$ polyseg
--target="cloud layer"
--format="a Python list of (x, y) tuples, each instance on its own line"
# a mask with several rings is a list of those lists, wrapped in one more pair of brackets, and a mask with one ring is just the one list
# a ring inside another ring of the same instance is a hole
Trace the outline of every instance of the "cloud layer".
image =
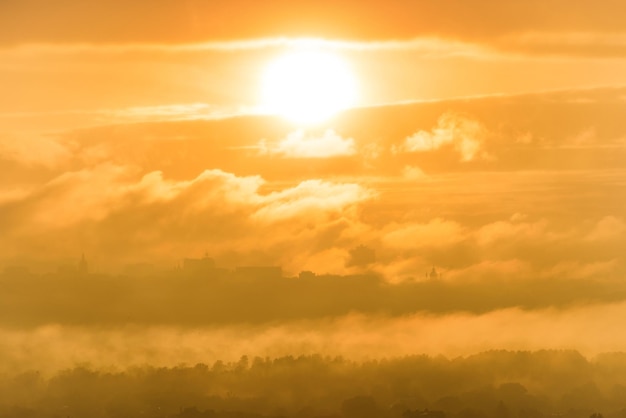
[[(89, 364), (93, 367), (107, 367), (113, 364), (120, 368), (148, 364), (164, 366), (177, 366), (183, 358), (190, 365), (198, 362), (211, 363), (218, 360), (236, 361), (243, 355), (265, 357), (292, 356), (316, 354), (335, 356), (345, 356), (358, 361), (384, 356), (391, 357), (420, 354), (456, 356), (472, 354), (495, 347), (514, 350), (565, 349), (575, 348), (590, 357), (605, 351), (622, 350), (626, 344), (618, 322), (613, 319), (623, 316), (625, 307), (622, 303), (609, 306), (557, 311), (524, 312), (516, 309), (500, 311), (476, 316), (461, 314), (440, 317), (416, 316), (393, 319), (378, 317), (350, 316), (327, 321), (308, 321), (283, 324), (267, 327), (237, 327), (190, 329), (163, 327), (138, 328), (134, 327), (91, 330), (78, 327), (48, 326), (27, 331), (0, 329), (3, 343), (0, 350), (4, 372), (14, 373), (27, 368), (49, 373), (78, 364)], [(586, 338), (580, 338), (581, 331)]]
[[(257, 355), (362, 353), (362, 357), (420, 352), (459, 355), (491, 348), (577, 348), (586, 354), (626, 349), (615, 319), (623, 315), (626, 230), (624, 89), (613, 88), (430, 102), (357, 109), (340, 115), (325, 126), (300, 130), (274, 118), (254, 116), (199, 120), (156, 121), (111, 124), (50, 132), (22, 132), (24, 143), (7, 134), (0, 142), (0, 285), (1, 289), (0, 353), (9, 365), (39, 364), (33, 353), (54, 366), (65, 367), (79, 361), (171, 364), (177, 357), (189, 361)], [(218, 267), (210, 274), (194, 275), (185, 270), (185, 259), (201, 260), (206, 253)], [(78, 262), (84, 252), (91, 272), (81, 275)], [(240, 267), (265, 266), (255, 278)]]
[[(211, 40), (244, 39), (283, 36), (315, 36), (367, 40), (415, 38), (424, 35), (457, 39), (500, 39), (512, 34), (557, 33), (618, 33), (624, 29), (619, 16), (623, 15), (623, 4), (614, 0), (592, 6), (583, 1), (552, 1), (548, 4), (517, 1), (505, 5), (493, 0), (475, 0), (461, 4), (453, 1), (441, 1), (434, 4), (425, 0), (396, 2), (392, 8), (378, 1), (359, 2), (347, 1), (342, 3), (302, 1), (297, 4), (283, 1), (274, 2), (270, 8), (249, 0), (241, 0), (210, 6), (200, 1), (189, 1), (183, 5), (174, 1), (164, 1), (156, 5), (150, 2), (140, 1), (130, 5), (116, 0), (103, 4), (93, 1), (78, 5), (73, 1), (64, 1), (54, 7), (54, 14), (47, 2), (39, 0), (5, 2), (2, 7), (0, 41), (6, 44), (29, 42), (140, 43), (176, 43)], [(207, 22), (231, 22), (227, 24), (203, 24)]]

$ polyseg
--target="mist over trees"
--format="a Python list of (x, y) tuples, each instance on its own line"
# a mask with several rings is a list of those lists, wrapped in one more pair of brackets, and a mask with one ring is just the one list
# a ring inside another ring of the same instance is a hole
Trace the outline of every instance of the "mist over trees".
[(0, 417), (46, 417), (69, 416), (112, 417), (295, 417), (484, 418), (546, 418), (550, 417), (585, 418), (597, 412), (607, 418), (623, 418), (626, 414), (626, 354), (614, 353), (587, 359), (575, 351), (491, 351), (460, 358), (432, 357), (421, 355), (356, 362), (340, 357), (311, 356), (268, 358), (242, 358), (235, 362), (162, 367), (149, 365), (120, 370), (115, 368), (96, 369), (85, 364), (47, 376), (36, 371), (0, 376)]

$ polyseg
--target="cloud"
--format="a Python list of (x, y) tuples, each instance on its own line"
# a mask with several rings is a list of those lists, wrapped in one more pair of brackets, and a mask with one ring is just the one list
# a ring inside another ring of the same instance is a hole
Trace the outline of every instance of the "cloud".
[(354, 155), (356, 152), (354, 139), (350, 138), (343, 138), (331, 129), (326, 130), (321, 136), (309, 134), (305, 129), (299, 129), (290, 133), (276, 145), (268, 145), (266, 141), (261, 141), (260, 145), (262, 153), (277, 154), (286, 158), (325, 158)]
[(452, 146), (461, 156), (461, 161), (471, 161), (475, 159), (488, 159), (491, 157), (482, 149), (486, 137), (488, 133), (487, 129), (479, 122), (473, 119), (453, 113), (445, 113), (439, 119), (435, 128), (430, 132), (421, 130), (406, 138), (402, 146), (394, 148), (395, 152), (424, 152), (433, 151), (446, 146)]
[(395, 318), (379, 316), (349, 315), (334, 319), (293, 321), (263, 326), (231, 326), (196, 328), (126, 326), (113, 329), (104, 327), (89, 328), (53, 325), (28, 330), (0, 328), (0, 356), (3, 360), (1, 372), (16, 372), (27, 369), (51, 372), (86, 363), (96, 367), (127, 367), (143, 365), (147, 363), (157, 366), (175, 366), (181, 363), (211, 363), (217, 360), (237, 361), (242, 355), (267, 357), (319, 354), (331, 356), (343, 356), (357, 361), (379, 356), (389, 357), (421, 354), (455, 356), (473, 354), (483, 350), (504, 349), (515, 350), (576, 349), (587, 355), (595, 355), (602, 352), (626, 350), (626, 341), (622, 322), (615, 319), (626, 316), (626, 304), (622, 302), (608, 305), (576, 307), (562, 310), (550, 309), (527, 311), (515, 308), (475, 315), (464, 313), (437, 316), (416, 314)]
[(428, 177), (419, 166), (408, 165), (403, 168), (402, 174), (405, 179), (410, 181), (421, 180), (428, 178)]
[(167, 121), (192, 120), (202, 120), (219, 119), (254, 114), (253, 109), (242, 106), (225, 106), (211, 105), (204, 103), (190, 103), (188, 104), (174, 104), (155, 106), (143, 106), (118, 109), (102, 110), (94, 111), (94, 115), (98, 116), (102, 120), (106, 120), (111, 123), (129, 123), (156, 121), (162, 122)]
[(523, 260), (517, 259), (495, 260), (486, 259), (465, 268), (447, 271), (443, 278), (445, 280), (467, 283), (491, 282), (506, 283), (512, 280), (528, 280), (534, 273), (531, 265)]
[(497, 221), (480, 227), (475, 233), (476, 240), (479, 245), (491, 245), (501, 241), (519, 241), (544, 239), (550, 236), (547, 231), (548, 224), (546, 220), (531, 223), (529, 222), (521, 222), (522, 219), (514, 214), (512, 222), (504, 221)]
[(72, 155), (72, 151), (65, 145), (53, 138), (47, 137), (40, 135), (16, 134), (4, 135), (0, 134), (0, 159), (18, 162), (27, 166), (41, 166), (49, 168), (54, 168), (70, 159)]
[(526, 220), (528, 217), (528, 215), (524, 213), (517, 212), (512, 215), (511, 216), (509, 219), (511, 222), (520, 222)]
[(255, 204), (259, 198), (257, 192), (263, 181), (259, 176), (240, 177), (218, 170), (207, 170), (192, 180), (173, 181), (164, 179), (162, 173), (158, 171), (147, 173), (137, 180), (139, 170), (135, 167), (123, 166), (112, 164), (101, 164), (92, 168), (66, 172), (37, 189), (32, 190), (29, 195), (24, 195), (21, 201), (12, 200), (13, 209), (24, 213), (21, 220), (25, 223), (38, 228), (64, 228), (87, 221), (101, 222), (116, 213), (126, 211), (130, 209), (139, 211), (143, 208), (157, 205), (176, 204), (182, 212), (202, 211), (219, 202), (224, 206)]
[[(86, 7), (77, 7), (71, 0), (54, 6), (54, 14), (50, 4), (43, 0), (5, 1), (0, 14), (0, 27), (6, 28), (0, 35), (0, 44), (48, 43), (129, 44), (135, 43), (172, 44), (213, 41), (236, 41), (244, 44), (251, 39), (316, 35), (328, 39), (348, 39), (370, 41), (410, 39), (422, 36), (479, 41), (493, 44), (502, 39), (502, 43), (522, 47), (536, 47), (536, 37), (546, 37), (548, 41), (539, 41), (540, 45), (570, 44), (572, 39), (583, 46), (591, 42), (597, 46), (621, 42), (603, 39), (623, 33), (623, 5), (611, 1), (593, 5), (582, 1), (554, 0), (539, 9), (535, 4), (517, 0), (505, 4), (492, 0), (476, 0), (460, 3), (450, 0), (433, 3), (426, 0), (400, 0), (391, 8), (381, 1), (331, 3), (306, 1), (296, 3), (278, 0), (271, 9), (250, 0), (234, 0), (216, 5), (194, 0), (183, 3), (169, 0), (155, 4), (146, 0), (139, 0), (131, 5), (120, 1), (100, 2), (88, 1)], [(526, 34), (522, 40), (512, 41), (507, 38), (519, 34)], [(227, 25), (206, 24), (202, 22), (231, 22)], [(378, 24), (346, 24), (346, 22), (374, 22)], [(241, 10), (249, 11), (242, 15)]]
[(614, 216), (605, 216), (597, 222), (593, 229), (589, 233), (586, 238), (587, 240), (594, 241), (604, 241), (622, 238), (626, 237), (626, 223), (624, 220)]
[(615, 259), (605, 261), (599, 261), (587, 263), (582, 263), (578, 261), (563, 261), (558, 263), (552, 267), (538, 273), (539, 276), (552, 279), (562, 277), (566, 277), (569, 279), (594, 279), (611, 277), (616, 272), (619, 265), (618, 261)]
[(462, 226), (456, 222), (439, 218), (435, 218), (427, 223), (421, 223), (393, 224), (389, 225), (383, 233), (382, 240), (385, 245), (398, 249), (412, 249), (430, 247), (446, 247), (457, 243), (466, 238), (466, 232)]
[(536, 31), (532, 32), (522, 32), (501, 37), (494, 44), (505, 50), (519, 52), (531, 55), (551, 55), (574, 56), (607, 57), (622, 57), (626, 55), (626, 33), (622, 32), (607, 33), (587, 31), (580, 32), (566, 31), (551, 32), (545, 31)]
[[(252, 262), (282, 264), (292, 274), (318, 261), (332, 272), (342, 272), (347, 249), (363, 244), (376, 249), (379, 270), (395, 282), (412, 276), (420, 277), (434, 264), (452, 278), (452, 272), (481, 264), (519, 260), (530, 264), (535, 275), (578, 259), (581, 268), (601, 276), (612, 272), (587, 266), (617, 259), (616, 273), (624, 267), (618, 252), (625, 235), (619, 197), (625, 173), (600, 161), (588, 170), (564, 170), (553, 165), (567, 160), (559, 147), (552, 155), (534, 144), (515, 144), (515, 132), (532, 132), (533, 138), (568, 139), (595, 126), (595, 140), (624, 136), (618, 108), (606, 113), (616, 103), (622, 105), (623, 88), (427, 103), (356, 110), (332, 123), (337, 129), (324, 132), (294, 131), (285, 138), (285, 123), (259, 118), (118, 125), (78, 130), (51, 139), (50, 153), (34, 139), (30, 144), (33, 153), (44, 152), (31, 164), (6, 164), (0, 177), (0, 251), (5, 259), (13, 256), (72, 257), (84, 251), (108, 260), (171, 260), (207, 251), (230, 265)], [(474, 160), (481, 157), (485, 143), (473, 139), (486, 131), (489, 126), (488, 147), (498, 153), (497, 170), (477, 173), (472, 166), (449, 162), (456, 156), (454, 137), (469, 137)], [(410, 135), (417, 125), (435, 128), (420, 135), (438, 145), (441, 152), (390, 154), (390, 145)], [(266, 145), (267, 154), (258, 153), (258, 140), (263, 137), (283, 139)], [(19, 148), (23, 159), (31, 149), (8, 139), (2, 144)], [(535, 107), (542, 117), (528, 125), (524, 120)], [(587, 98), (589, 111), (581, 112), (579, 100)], [(614, 164), (621, 162), (621, 154), (609, 152)], [(300, 158), (332, 154), (343, 158)], [(557, 126), (552, 122), (565, 118), (571, 123)], [(417, 181), (427, 172), (429, 181)], [(368, 145), (374, 152), (368, 158)], [(124, 249), (119, 240), (129, 243)]]
[(12, 189), (0, 190), (0, 206), (10, 203), (14, 201), (18, 201), (24, 198), (29, 195), (29, 190), (22, 188), (14, 188)]
[[(6, 255), (26, 254), (59, 241), (46, 255), (53, 258), (86, 251), (108, 259), (149, 260), (161, 257), (173, 259), (199, 251), (209, 250), (214, 254), (233, 252), (256, 257), (261, 263), (288, 262), (299, 251), (309, 255), (332, 247), (343, 231), (358, 219), (356, 208), (376, 195), (373, 191), (355, 183), (309, 180), (269, 192), (262, 191), (266, 181), (259, 176), (238, 176), (218, 169), (208, 170), (189, 180), (166, 178), (162, 172), (153, 171), (143, 174), (137, 167), (102, 164), (92, 168), (64, 173), (45, 184), (17, 194), (10, 192), (0, 205), (0, 227), (4, 232), (0, 245)], [(124, 238), (124, 250), (120, 248), (119, 239)], [(317, 241), (319, 247), (310, 247), (311, 243)], [(258, 236), (268, 237), (259, 242)]]
[(277, 192), (274, 192), (260, 198), (263, 206), (254, 213), (253, 218), (266, 221), (271, 221), (291, 219), (298, 216), (307, 217), (311, 220), (315, 220), (319, 214), (340, 213), (355, 204), (374, 197), (374, 192), (356, 184), (341, 184), (318, 180), (307, 180), (294, 187)]

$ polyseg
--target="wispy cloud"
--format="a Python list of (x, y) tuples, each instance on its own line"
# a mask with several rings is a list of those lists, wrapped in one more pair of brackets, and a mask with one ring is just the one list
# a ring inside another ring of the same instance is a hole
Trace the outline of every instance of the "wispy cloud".
[(393, 148), (393, 152), (423, 152), (434, 151), (445, 146), (452, 146), (461, 156), (461, 161), (471, 161), (477, 159), (489, 159), (493, 158), (483, 149), (485, 140), (488, 133), (487, 129), (478, 121), (465, 116), (452, 113), (445, 113), (439, 119), (436, 126), (430, 131), (425, 131), (421, 130), (406, 138), (403, 144)]
[(497, 40), (495, 44), (504, 50), (532, 55), (577, 56), (605, 57), (609, 58), (626, 56), (626, 33), (620, 32), (607, 33), (597, 32), (547, 32), (530, 31), (504, 36)]
[(73, 154), (71, 148), (54, 138), (38, 134), (8, 134), (2, 135), (0, 132), (0, 159), (8, 160), (18, 162), (27, 166), (42, 166), (50, 168), (54, 168), (70, 159)]
[(264, 140), (260, 142), (259, 147), (262, 153), (267, 154), (276, 154), (288, 158), (324, 158), (344, 156), (350, 156), (356, 153), (355, 141), (351, 138), (344, 138), (331, 129), (326, 130), (320, 135), (314, 133), (310, 133), (303, 129), (299, 129), (290, 133), (282, 140), (275, 144), (271, 144)]
[(56, 325), (40, 327), (33, 330), (0, 329), (3, 344), (0, 349), (3, 373), (22, 371), (27, 368), (51, 372), (86, 363), (96, 367), (131, 367), (149, 363), (160, 366), (177, 366), (183, 358), (188, 364), (211, 363), (218, 360), (237, 361), (243, 355), (254, 357), (319, 354), (333, 356), (345, 356), (353, 360), (366, 360), (378, 356), (402, 356), (420, 354), (456, 356), (467, 355), (494, 348), (516, 350), (577, 349), (587, 355), (624, 349), (626, 342), (621, 322), (614, 319), (626, 316), (626, 306), (623, 302), (601, 306), (577, 307), (560, 311), (555, 309), (528, 311), (515, 308), (475, 315), (462, 313), (439, 316), (417, 314), (398, 318), (375, 316), (352, 315), (326, 320), (293, 321), (269, 326), (230, 326), (199, 328), (155, 327), (125, 326), (127, 327), (90, 329)]
[(253, 215), (254, 218), (264, 220), (280, 220), (291, 219), (298, 216), (304, 216), (311, 222), (317, 218), (316, 213), (326, 214), (330, 212), (338, 213), (357, 203), (362, 202), (373, 197), (375, 193), (357, 184), (340, 184), (332, 182), (316, 180), (309, 180), (299, 184), (295, 187), (278, 192), (274, 192), (261, 198), (265, 205)]
[(407, 249), (447, 247), (461, 241), (465, 238), (465, 232), (463, 227), (459, 224), (455, 222), (439, 218), (435, 218), (427, 223), (422, 224), (420, 223), (392, 224), (388, 225), (382, 239), (385, 244), (393, 248), (400, 249)]

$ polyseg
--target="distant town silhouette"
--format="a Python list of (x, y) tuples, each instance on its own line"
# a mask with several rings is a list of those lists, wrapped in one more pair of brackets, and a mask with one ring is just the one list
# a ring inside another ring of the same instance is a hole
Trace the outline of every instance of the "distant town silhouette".
[[(616, 302), (626, 300), (626, 284), (609, 283), (592, 279), (571, 281), (567, 277), (547, 283), (540, 278), (521, 281), (503, 281), (501, 286), (493, 282), (468, 282), (448, 281), (436, 267), (416, 275), (413, 280), (394, 282), (371, 269), (375, 258), (374, 251), (362, 245), (353, 249), (347, 264), (357, 267), (357, 273), (342, 275), (321, 273), (305, 270), (294, 276), (286, 276), (280, 266), (264, 265), (250, 265), (222, 268), (207, 254), (198, 258), (185, 258), (169, 269), (160, 269), (146, 263), (128, 265), (123, 272), (112, 274), (91, 272), (87, 256), (83, 254), (74, 264), (63, 264), (55, 272), (31, 273), (26, 265), (7, 266), (0, 276), (0, 283), (9, 290), (0, 294), (0, 325), (37, 325), (52, 323), (87, 324), (194, 324), (263, 323), (282, 320), (333, 317), (354, 313), (400, 316), (419, 312), (440, 314), (456, 312), (480, 313), (515, 307), (530, 309), (583, 305), (596, 302)], [(113, 306), (106, 300), (117, 301)]]

